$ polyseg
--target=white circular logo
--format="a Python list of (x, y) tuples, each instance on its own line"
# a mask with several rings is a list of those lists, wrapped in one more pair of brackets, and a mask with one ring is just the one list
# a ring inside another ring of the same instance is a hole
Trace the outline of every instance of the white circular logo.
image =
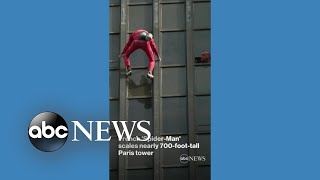
[(188, 163), (189, 161), (189, 156), (186, 154), (182, 154), (180, 157), (180, 162), (184, 164)]
[(68, 128), (67, 124), (63, 118), (59, 115), (57, 113), (51, 112), (43, 112), (34, 117), (30, 123), (28, 130), (28, 132), (29, 138), (34, 147), (35, 147), (40, 150), (46, 152), (51, 152), (55, 151), (59, 149), (64, 145), (67, 140), (68, 134)]

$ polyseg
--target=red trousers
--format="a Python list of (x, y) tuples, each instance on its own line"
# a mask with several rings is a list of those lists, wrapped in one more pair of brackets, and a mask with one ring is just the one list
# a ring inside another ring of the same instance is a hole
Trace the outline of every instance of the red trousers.
[(125, 51), (123, 55), (124, 59), (124, 62), (126, 67), (130, 67), (130, 61), (129, 56), (136, 50), (140, 48), (141, 49), (145, 52), (148, 57), (149, 61), (149, 65), (148, 70), (151, 71), (154, 69), (155, 64), (155, 60), (152, 49), (150, 45), (144, 41), (140, 41), (136, 40), (137, 41), (133, 41), (131, 45), (129, 47), (126, 52)]

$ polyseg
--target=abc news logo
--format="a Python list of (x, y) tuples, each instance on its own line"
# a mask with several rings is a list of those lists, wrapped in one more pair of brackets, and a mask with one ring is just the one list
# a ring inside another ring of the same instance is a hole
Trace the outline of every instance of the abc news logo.
[(182, 154), (180, 157), (180, 162), (184, 164), (189, 162), (190, 161), (206, 161), (206, 157), (204, 156), (190, 156), (186, 154)]
[[(66, 121), (59, 115), (53, 112), (43, 112), (34, 117), (30, 123), (28, 130), (29, 139), (33, 146), (42, 151), (47, 152), (52, 152), (57, 150), (61, 148), (66, 142), (68, 138), (68, 127)], [(147, 141), (150, 139), (151, 135), (150, 131), (142, 126), (142, 123), (146, 123), (150, 126), (150, 121), (132, 121), (133, 126), (130, 130), (127, 126), (126, 121), (112, 121), (112, 125), (113, 125), (119, 141), (122, 141), (124, 139), (131, 139), (132, 134), (135, 128), (146, 135), (144, 139), (137, 137), (137, 141)], [(77, 129), (81, 131), (91, 142), (93, 133), (92, 128), (93, 122), (97, 123), (96, 124), (96, 137), (95, 141), (108, 141), (112, 140), (110, 135), (109, 138), (103, 138), (102, 135), (103, 132), (109, 134), (109, 127), (105, 129), (102, 128), (103, 124), (110, 126), (110, 121), (92, 121), (87, 121), (90, 126), (89, 131), (85, 128), (77, 121), (71, 121), (74, 125), (74, 136), (72, 141), (81, 141), (77, 137)], [(117, 124), (120, 123), (120, 125)]]
[(29, 126), (28, 131), (29, 138), (34, 147), (42, 151), (49, 152), (55, 151), (59, 149), (64, 145), (67, 140), (68, 136), (68, 128), (67, 124), (63, 118), (59, 115), (55, 113), (51, 112), (43, 112), (34, 117)]

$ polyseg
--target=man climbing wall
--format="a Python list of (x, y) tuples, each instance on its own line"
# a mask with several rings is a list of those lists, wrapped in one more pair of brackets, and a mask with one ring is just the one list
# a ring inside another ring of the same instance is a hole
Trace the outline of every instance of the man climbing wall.
[(149, 78), (154, 78), (152, 71), (155, 65), (155, 61), (154, 57), (153, 52), (156, 54), (159, 59), (160, 62), (162, 60), (159, 56), (157, 48), (154, 42), (153, 35), (147, 31), (145, 30), (135, 30), (131, 35), (127, 43), (119, 57), (123, 57), (126, 68), (126, 75), (129, 76), (133, 73), (132, 72), (129, 57), (134, 51), (140, 48), (141, 49), (146, 53), (149, 59), (149, 64), (147, 76)]

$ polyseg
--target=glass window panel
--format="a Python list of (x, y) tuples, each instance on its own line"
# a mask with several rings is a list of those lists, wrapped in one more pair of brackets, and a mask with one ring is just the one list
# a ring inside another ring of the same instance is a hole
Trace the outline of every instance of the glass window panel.
[(199, 29), (210, 28), (210, 17), (211, 19), (210, 9), (211, 7), (209, 2), (203, 2), (199, 3), (194, 3), (193, 13), (194, 25), (194, 29)]
[(187, 99), (184, 97), (181, 97), (177, 98), (162, 98), (162, 113), (161, 120), (161, 133), (174, 133), (176, 134), (187, 133)]
[(201, 167), (197, 167), (197, 179), (195, 180), (210, 180), (210, 166), (199, 166)]
[(152, 80), (149, 78), (147, 78), (147, 70), (137, 70), (133, 69), (132, 71), (132, 75), (128, 77), (127, 86), (128, 84), (128, 95), (129, 97), (142, 96), (151, 96), (152, 94)]
[(162, 35), (162, 44), (161, 49), (162, 65), (170, 65), (174, 64), (185, 65), (186, 63), (186, 47), (185, 32), (163, 32)]
[(120, 34), (110, 34), (109, 39), (110, 37), (109, 42), (110, 40), (109, 46), (110, 60), (119, 60), (119, 57), (118, 57), (120, 53)]
[(119, 120), (119, 100), (110, 100), (110, 120)]
[(209, 126), (210, 124), (210, 96), (195, 96), (194, 100), (195, 116), (195, 120), (198, 126)]
[(125, 179), (130, 180), (152, 180), (154, 178), (153, 175), (153, 169), (142, 169), (140, 170), (127, 170), (127, 178)]
[(110, 169), (118, 169), (118, 156), (119, 158), (118, 153), (118, 139), (116, 137), (112, 137), (111, 141), (110, 142)]
[(162, 91), (161, 91), (163, 96), (166, 95), (186, 95), (186, 68), (182, 67), (177, 67), (179, 68), (162, 68), (162, 85), (161, 87)]
[(109, 0), (110, 4), (120, 4), (120, 0)]
[(110, 28), (110, 32), (120, 32), (120, 21), (121, 23), (120, 15), (121, 11), (120, 10), (120, 6), (113, 6), (115, 7), (110, 7), (110, 14), (109, 12), (110, 16), (109, 18)]
[(210, 44), (210, 30), (203, 30), (199, 31), (193, 31), (193, 56), (196, 57), (200, 57), (202, 52), (206, 51), (209, 52), (210, 52), (211, 47)]
[(210, 66), (198, 66), (200, 67), (195, 67), (195, 93), (198, 94), (210, 94), (210, 87), (211, 89), (210, 82), (210, 77), (211, 79), (210, 72)]
[(162, 29), (165, 30), (169, 30), (173, 29), (184, 30), (185, 28), (185, 4), (164, 4), (160, 7), (162, 7)]
[(119, 70), (110, 70), (109, 73), (110, 77), (109, 81), (110, 79), (110, 88), (109, 86), (110, 94), (110, 98), (118, 98), (119, 96)]
[(152, 25), (153, 19), (153, 12), (152, 5), (142, 5), (138, 6), (129, 6), (129, 14), (127, 18), (128, 18), (129, 31), (131, 32), (140, 29), (144, 29), (148, 31), (152, 31), (153, 23)]
[(189, 168), (187, 167), (181, 167), (179, 168), (163, 168), (162, 171), (163, 175), (162, 179), (165, 180), (189, 180)]
[(110, 179), (111, 180), (118, 180), (118, 176), (119, 172), (117, 171), (110, 171), (110, 177), (109, 175)]

